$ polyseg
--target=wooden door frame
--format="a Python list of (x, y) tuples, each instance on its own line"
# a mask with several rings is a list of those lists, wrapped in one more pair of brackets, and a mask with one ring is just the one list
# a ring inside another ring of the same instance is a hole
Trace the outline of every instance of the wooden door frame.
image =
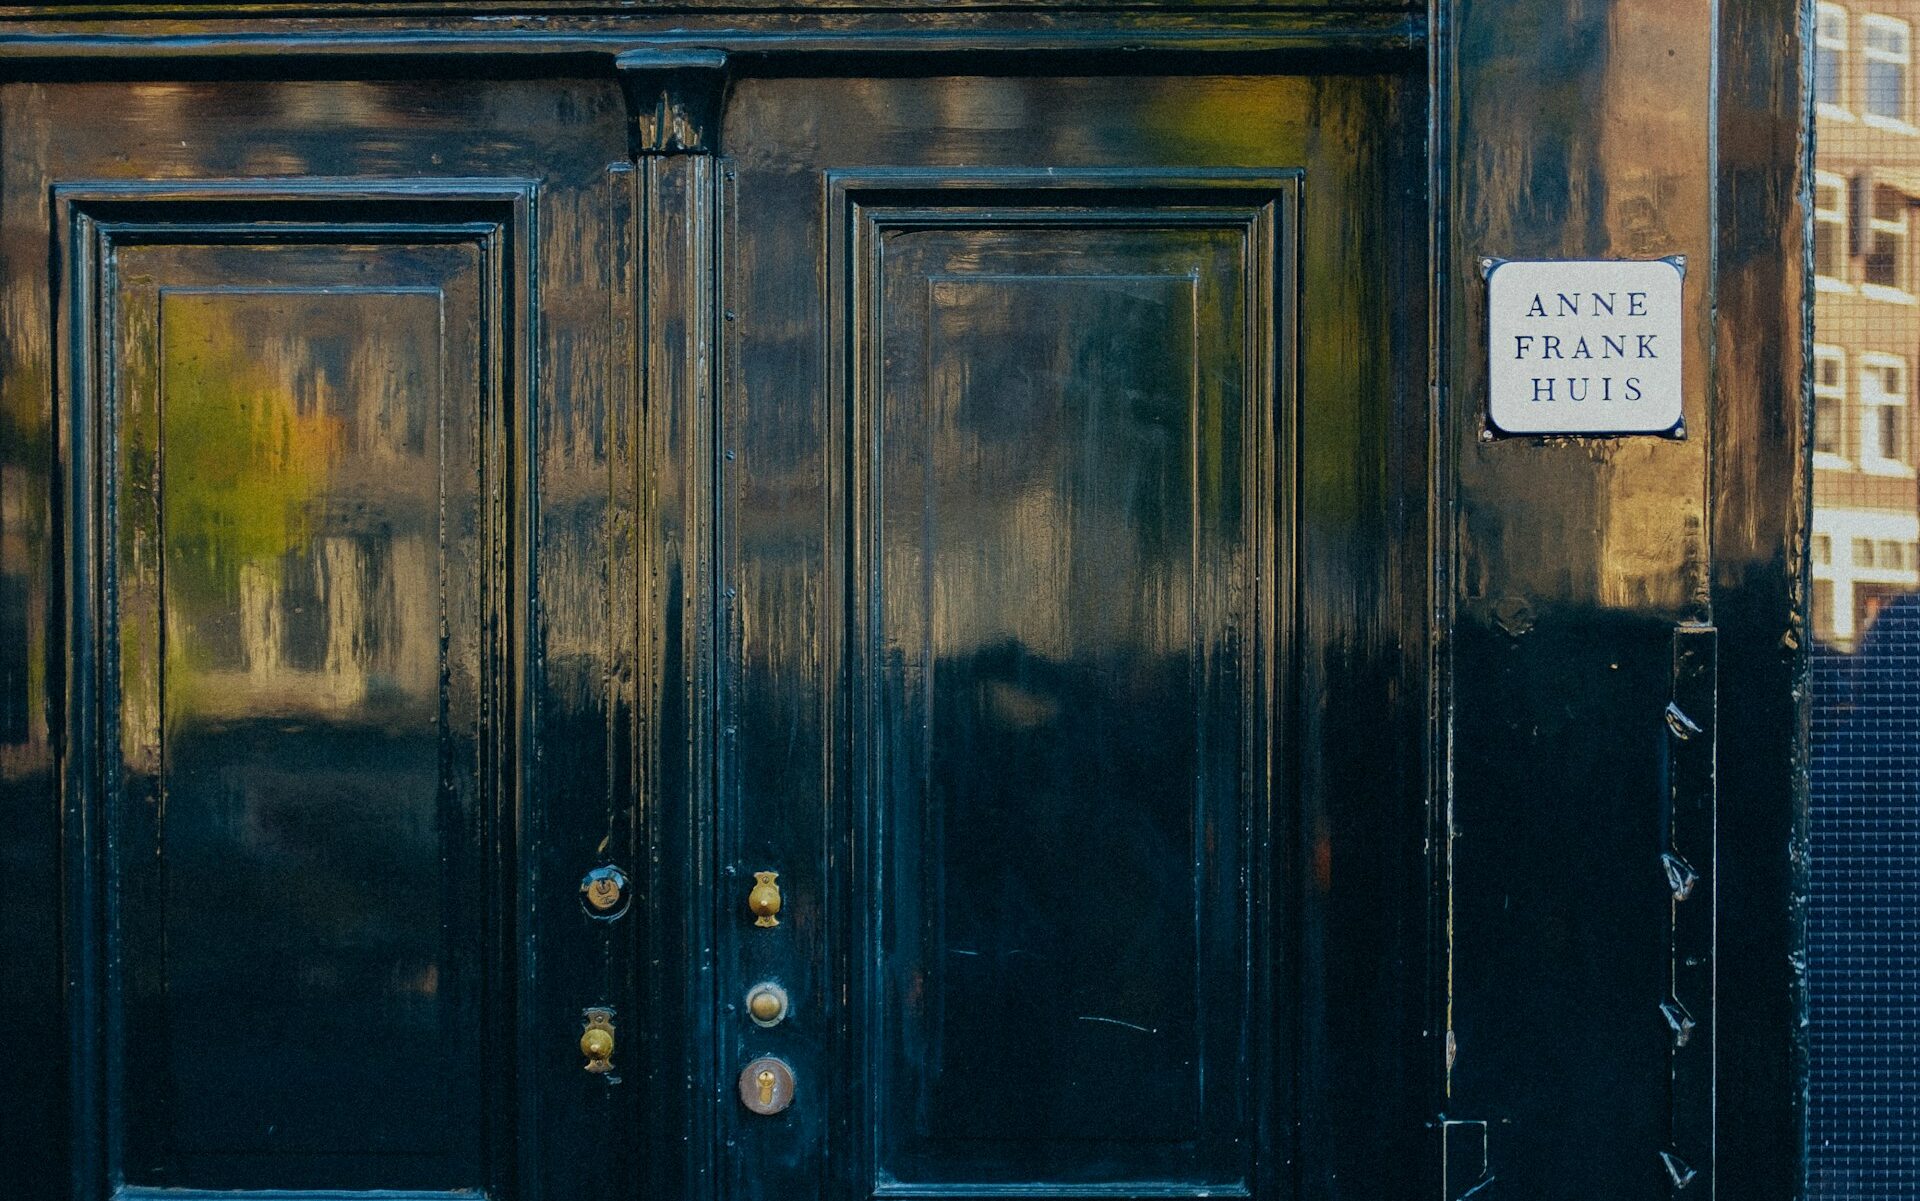
[[(1540, 34), (1560, 10), (1533, 0), (1409, 9), (1074, 8), (1042, 1), (1012, 13), (883, 5), (858, 15), (749, 3), (672, 18), (605, 8), (502, 33), (482, 20), (511, 6), (478, 0), (405, 27), (392, 8), (342, 3), (301, 24), (194, 4), (72, 11), (48, 4), (0, 10), (0, 79), (26, 81), (313, 77), (606, 71), (634, 81), (662, 71), (699, 91), (730, 70), (1141, 70), (1287, 70), (1319, 61), (1349, 70), (1426, 53), (1429, 99), (1425, 225), (1432, 362), (1431, 557), (1429, 1013), (1428, 1081), (1434, 1154), (1417, 1174), (1450, 1201), (1497, 1179), (1524, 1194), (1558, 1182), (1573, 1120), (1640, 1194), (1794, 1196), (1803, 1178), (1806, 540), (1809, 493), (1804, 407), (1808, 333), (1804, 226), (1810, 119), (1800, 48), (1808, 38), (1805, 6), (1732, 0), (1686, 25), (1661, 24), (1662, 0), (1607, 0), (1588, 15), (1609, 35), (1592, 45)], [(1668, 1106), (1672, 1136), (1662, 1145), (1617, 1145), (1578, 1074), (1529, 1073), (1573, 1031), (1596, 1046), (1645, 1038), (1637, 1021), (1660, 1022), (1664, 996), (1595, 1017), (1515, 981), (1513, 963), (1549, 978), (1576, 952), (1495, 907), (1559, 852), (1534, 818), (1542, 804), (1603, 811), (1615, 799), (1606, 780), (1566, 777), (1561, 763), (1669, 754), (1642, 736), (1650, 715), (1596, 700), (1568, 655), (1693, 688), (1672, 647), (1712, 630), (1715, 713), (1705, 828), (1684, 851), (1715, 907), (1701, 937), (1714, 967), (1707, 993), (1685, 1000), (1693, 1027), (1668, 1079), (1646, 1081), (1643, 1104)], [(1544, 257), (1686, 253), (1700, 265), (1688, 315), (1701, 356), (1688, 388), (1695, 443), (1655, 455), (1632, 444), (1485, 437), (1473, 261), (1492, 253)], [(713, 758), (708, 693), (713, 630), (699, 562), (654, 558), (651, 568), (678, 573), (685, 623), (659, 646), (655, 669), (692, 682), (691, 708), (640, 754), (656, 766), (660, 821), (692, 823)], [(699, 309), (700, 192), (711, 185), (693, 108), (646, 109), (664, 91), (634, 87), (635, 155), (654, 235), (694, 249), (665, 286)], [(656, 497), (676, 514), (677, 547), (704, 545), (711, 516), (698, 499), (712, 428), (690, 409), (650, 416), (679, 466)], [(57, 805), (53, 699), (17, 680), (8, 701), (37, 715), (11, 782), (23, 805)], [(34, 1115), (45, 1100), (33, 1069), (46, 1050), (0, 1039), (0, 1059), (27, 1067), (0, 1077), (0, 1115)], [(1606, 572), (1554, 572), (1537, 548), (1556, 544), (1559, 564), (1604, 562), (1622, 537), (1638, 541), (1647, 591), (1623, 595)], [(60, 1157), (65, 1121), (0, 1116), (1, 1145)], [(1550, 745), (1516, 736), (1550, 697), (1584, 714)], [(700, 346), (661, 341), (647, 372), (696, 370)], [(1644, 183), (1702, 174), (1698, 187), (1666, 206)], [(17, 921), (54, 924), (53, 898), (21, 898)], [(660, 1184), (689, 1197), (701, 1191), (699, 1162)], [(1607, 120), (1667, 137), (1608, 140)], [(45, 612), (0, 638), (54, 628)], [(1658, 514), (1681, 516), (1681, 535), (1661, 538)], [(698, 925), (676, 934), (676, 945), (700, 946)]]

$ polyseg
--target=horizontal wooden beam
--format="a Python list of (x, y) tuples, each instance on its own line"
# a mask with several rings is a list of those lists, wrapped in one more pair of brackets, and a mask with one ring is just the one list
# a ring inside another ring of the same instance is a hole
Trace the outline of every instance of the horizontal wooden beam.
[(1058, 24), (1027, 28), (961, 26), (860, 28), (798, 31), (725, 28), (647, 33), (512, 31), (203, 32), (107, 33), (39, 27), (32, 32), (0, 33), (0, 75), (93, 73), (163, 78), (217, 67), (228, 74), (256, 69), (277, 74), (336, 71), (349, 64), (380, 75), (383, 63), (415, 75), (438, 59), (447, 74), (464, 74), (453, 65), (516, 59), (549, 71), (573, 59), (578, 72), (612, 71), (615, 58), (724, 51), (735, 75), (841, 73), (853, 66), (889, 74), (946, 73), (993, 75), (1056, 71), (1069, 59), (1078, 73), (1185, 74), (1259, 68), (1275, 60), (1332, 54), (1400, 57), (1425, 48), (1426, 20), (1422, 14), (1292, 11), (1246, 27), (1089, 26)]

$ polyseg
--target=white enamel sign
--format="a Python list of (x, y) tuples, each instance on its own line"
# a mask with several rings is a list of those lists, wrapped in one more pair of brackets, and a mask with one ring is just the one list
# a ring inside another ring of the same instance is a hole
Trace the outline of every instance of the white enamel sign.
[(1682, 260), (1642, 261), (1496, 261), (1488, 265), (1490, 385), (1489, 417), (1494, 428), (1508, 434), (1669, 434), (1678, 432), (1682, 417)]

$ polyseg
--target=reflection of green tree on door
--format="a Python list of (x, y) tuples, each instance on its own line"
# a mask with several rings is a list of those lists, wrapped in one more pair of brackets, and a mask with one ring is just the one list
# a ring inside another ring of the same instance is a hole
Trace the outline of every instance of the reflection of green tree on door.
[[(169, 600), (197, 606), (233, 599), (245, 568), (279, 575), (285, 554), (308, 543), (315, 503), (341, 442), (341, 424), (317, 392), (326, 377), (263, 356), (264, 347), (244, 339), (245, 328), (231, 320), (232, 306), (214, 295), (169, 298), (162, 330), (162, 362), (165, 484), (163, 493)], [(303, 396), (294, 389), (302, 385), (315, 390)]]
[(357, 704), (373, 690), (430, 698), (436, 658), (438, 465), (429, 458), (430, 416), (438, 407), (437, 299), (432, 293), (176, 293), (163, 298), (160, 328), (160, 462), (169, 703), (174, 712), (333, 710)]

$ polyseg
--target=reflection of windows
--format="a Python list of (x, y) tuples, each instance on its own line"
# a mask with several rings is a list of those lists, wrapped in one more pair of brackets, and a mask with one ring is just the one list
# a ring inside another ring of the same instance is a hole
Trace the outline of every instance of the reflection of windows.
[(1874, 184), (1868, 222), (1869, 235), (1863, 275), (1866, 284), (1902, 291), (1907, 290), (1908, 231), (1909, 223), (1907, 198), (1897, 188)]
[(1910, 501), (1892, 509), (1849, 509), (1822, 503), (1815, 507), (1809, 549), (1815, 591), (1813, 613), (1818, 637), (1849, 650), (1868, 625), (1863, 619), (1877, 603), (1876, 596), (1911, 592), (1920, 582), (1920, 518)]
[(1842, 430), (1846, 396), (1844, 350), (1830, 346), (1816, 346), (1814, 377), (1814, 448), (1817, 453), (1838, 456), (1845, 454)]
[(1814, 192), (1814, 263), (1816, 274), (1838, 280), (1846, 279), (1847, 233), (1847, 187), (1842, 176), (1817, 171)]
[(1913, 543), (1890, 539), (1856, 538), (1851, 539), (1852, 565), (1856, 568), (1901, 572), (1911, 572), (1915, 568), (1916, 548)]
[(1910, 64), (1910, 28), (1907, 22), (1879, 15), (1867, 15), (1862, 20), (1863, 46), (1863, 108), (1869, 117), (1903, 123), (1908, 120), (1908, 79)]
[(1822, 3), (1818, 7), (1814, 80), (1816, 99), (1823, 105), (1838, 109), (1846, 109), (1846, 55), (1848, 36), (1848, 19), (1846, 10), (1839, 5)]
[(1864, 354), (1860, 360), (1858, 400), (1861, 414), (1860, 457), (1867, 469), (1907, 468), (1910, 462), (1907, 365), (1903, 359), (1886, 354)]

